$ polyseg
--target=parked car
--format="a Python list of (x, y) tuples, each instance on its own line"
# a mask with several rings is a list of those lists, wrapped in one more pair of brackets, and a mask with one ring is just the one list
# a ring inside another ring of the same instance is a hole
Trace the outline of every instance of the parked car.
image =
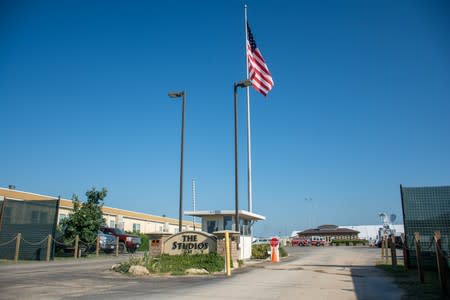
[[(65, 256), (69, 256), (73, 255), (75, 247), (73, 241), (67, 243), (62, 233), (58, 233), (56, 236), (55, 250), (57, 254)], [(98, 230), (99, 242), (99, 250), (108, 253), (112, 253), (115, 248), (115, 238), (113, 235), (105, 234)], [(95, 240), (88, 244), (80, 240), (78, 245), (81, 256), (85, 256), (89, 253), (94, 253), (96, 250), (96, 244)]]
[(104, 227), (100, 229), (103, 233), (119, 237), (119, 252), (122, 253), (126, 253), (127, 251), (133, 253), (139, 248), (141, 244), (141, 240), (139, 236), (134, 235), (125, 233), (124, 231), (118, 228)]
[[(74, 239), (70, 240), (68, 240), (65, 236), (64, 231), (65, 233), (65, 227), (63, 230), (59, 231), (56, 232), (55, 239), (55, 255), (58, 256), (72, 256), (74, 255), (75, 247)], [(87, 245), (81, 241), (78, 245), (78, 249), (80, 257), (81, 256), (85, 256), (88, 254), (89, 250)]]
[[(71, 243), (66, 243), (62, 236), (57, 236), (55, 239), (55, 255), (58, 256), (73, 256), (74, 254), (75, 247), (73, 242)], [(85, 244), (81, 243), (79, 243), (78, 247), (80, 256), (86, 256), (88, 253), (88, 248)]]
[[(395, 247), (398, 249), (403, 249), (403, 242), (400, 236), (395, 236)], [(382, 246), (382, 240), (380, 239), (381, 240), (377, 240), (375, 244), (376, 247), (381, 248)]]
[(252, 242), (252, 245), (265, 244), (269, 244), (270, 240), (269, 242), (269, 239), (265, 238), (254, 238)]
[(323, 237), (317, 236), (312, 236), (311, 239), (311, 246), (325, 246), (325, 239)]
[(115, 250), (116, 244), (115, 237), (112, 235), (103, 233), (102, 231), (98, 231), (99, 240), (99, 244), (100, 250), (106, 253), (111, 253)]

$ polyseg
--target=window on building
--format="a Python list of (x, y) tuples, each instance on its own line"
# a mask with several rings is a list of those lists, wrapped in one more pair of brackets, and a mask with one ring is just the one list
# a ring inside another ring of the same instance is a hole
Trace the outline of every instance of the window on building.
[(48, 212), (40, 212), (40, 222), (45, 224), (49, 224), (50, 222), (50, 220), (48, 220)]
[(232, 217), (230, 216), (225, 216), (224, 219), (224, 224), (223, 229), (226, 230), (232, 230)]
[(217, 231), (216, 222), (215, 220), (208, 220), (207, 223), (207, 231), (208, 233), (212, 233), (216, 231)]
[(66, 220), (67, 216), (66, 214), (59, 214), (58, 219), (58, 223), (61, 223), (65, 218)]
[(11, 224), (12, 210), (12, 208), (10, 207), (5, 207), (3, 214), (2, 220), (3, 218), (3, 224)]
[(115, 228), (115, 221), (114, 220), (110, 220), (109, 223), (109, 227), (114, 228)]
[(117, 228), (124, 230), (125, 230), (124, 223), (125, 222), (118, 222), (117, 224)]
[(249, 220), (242, 220), (241, 218), (240, 222), (241, 220), (241, 234), (246, 235), (251, 235), (251, 228)]
[(134, 223), (133, 224), (133, 232), (140, 233), (140, 224)]
[(32, 211), (31, 216), (31, 224), (38, 224), (39, 222), (39, 212), (37, 211)]
[(163, 232), (163, 226), (159, 226), (159, 232)]

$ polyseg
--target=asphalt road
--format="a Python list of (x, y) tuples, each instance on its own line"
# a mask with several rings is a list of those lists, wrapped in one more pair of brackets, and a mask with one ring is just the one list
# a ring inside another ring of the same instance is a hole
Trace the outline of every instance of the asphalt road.
[(60, 261), (45, 263), (22, 263), (15, 265), (0, 265), (0, 299), (178, 299), (306, 299), (401, 299), (402, 292), (380, 271), (373, 267), (379, 255), (379, 249), (360, 247), (324, 247), (320, 248), (310, 247), (289, 248), (290, 256), (276, 265), (269, 262), (250, 264), (227, 277), (223, 275), (203, 276), (172, 276), (168, 277), (158, 276), (134, 277), (110, 271), (110, 266), (127, 257)]

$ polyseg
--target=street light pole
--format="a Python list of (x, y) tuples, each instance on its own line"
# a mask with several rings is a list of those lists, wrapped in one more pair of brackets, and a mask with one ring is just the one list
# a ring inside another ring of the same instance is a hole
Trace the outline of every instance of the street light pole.
[[(234, 124), (235, 152), (235, 231), (240, 232), (239, 208), (238, 187), (238, 116), (237, 93), (237, 88), (243, 88), (251, 86), (251, 82), (247, 79), (237, 83), (234, 83)], [(236, 242), (237, 243), (237, 247), (239, 250), (239, 237)]]
[(180, 184), (179, 205), (179, 232), (183, 231), (182, 230), (182, 226), (183, 204), (183, 172), (184, 144), (184, 126), (185, 104), (185, 91), (180, 91), (182, 92), (172, 92), (168, 94), (169, 97), (174, 98), (182, 98), (182, 119), (181, 140), (181, 145), (180, 172)]

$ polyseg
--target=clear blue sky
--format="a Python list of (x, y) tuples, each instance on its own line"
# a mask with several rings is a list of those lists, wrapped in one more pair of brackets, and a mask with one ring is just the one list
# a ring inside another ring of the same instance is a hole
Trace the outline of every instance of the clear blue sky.
[[(233, 83), (245, 77), (243, 1), (2, 1), (0, 5), (0, 98), (2, 133), (0, 141), (0, 186), (15, 185), (21, 190), (70, 198), (73, 193), (81, 195), (92, 186), (109, 188), (105, 205), (177, 218), (178, 210), (181, 103), (168, 99), (167, 91), (187, 89), (185, 136), (185, 208), (191, 210), (191, 178), (197, 181), (197, 210), (234, 209)], [(378, 212), (384, 211), (401, 215), (399, 185), (413, 186), (446, 185), (450, 183), (450, 3), (443, 1), (248, 1), (250, 22), (256, 41), (264, 56), (276, 84), (266, 99), (252, 90), (254, 210), (268, 219), (256, 225), (256, 235), (278, 234), (327, 223), (345, 225), (378, 224)], [(240, 90), (240, 196), (242, 208), (246, 208), (245, 96)]]

